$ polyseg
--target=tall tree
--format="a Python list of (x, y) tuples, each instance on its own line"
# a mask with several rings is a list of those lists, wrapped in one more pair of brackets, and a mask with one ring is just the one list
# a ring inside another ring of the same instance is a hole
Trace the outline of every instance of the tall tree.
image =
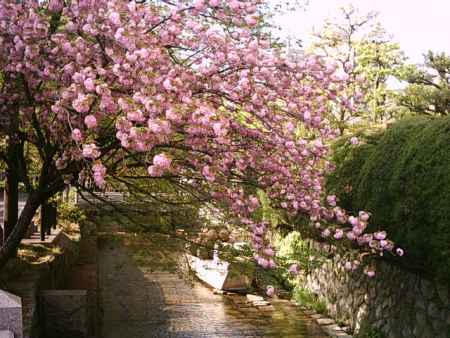
[(340, 8), (340, 17), (333, 19), (328, 19), (321, 29), (313, 33), (313, 41), (311, 48), (315, 53), (337, 60), (341, 72), (340, 76), (348, 82), (342, 101), (352, 101), (353, 109), (346, 109), (342, 106), (334, 110), (331, 117), (342, 133), (349, 125), (363, 121), (378, 122), (389, 116), (390, 92), (387, 87), (388, 78), (398, 73), (398, 69), (405, 59), (397, 43), (392, 43), (391, 39), (377, 20), (377, 12), (371, 12), (361, 15), (355, 7), (349, 6)]
[(373, 39), (374, 40), (361, 42), (357, 47), (357, 64), (356, 71), (365, 77), (365, 84), (364, 89), (365, 95), (363, 103), (360, 108), (363, 118), (371, 122), (378, 123), (397, 117), (397, 105), (394, 99), (395, 91), (391, 88), (389, 88), (388, 81), (398, 77), (401, 73), (403, 65), (406, 59), (397, 43), (393, 43), (386, 39), (379, 40)]
[[(240, 1), (202, 0), (174, 2), (168, 1), (138, 3), (121, 0), (93, 0), (36, 2), (7, 0), (0, 3), (0, 67), (4, 73), (5, 82), (0, 93), (0, 107), (2, 114), (13, 109), (19, 112), (19, 140), (31, 144), (38, 152), (40, 160), (39, 181), (33, 185), (27, 166), (21, 166), (19, 173), (29, 193), (25, 207), (5, 245), (0, 250), (0, 267), (14, 254), (37, 208), (69, 183), (84, 190), (93, 181), (99, 190), (104, 188), (108, 180), (129, 181), (134, 179), (163, 180), (226, 207), (253, 231), (253, 245), (257, 261), (264, 266), (274, 266), (263, 236), (267, 227), (251, 217), (260, 204), (254, 189), (264, 190), (274, 206), (290, 213), (309, 215), (326, 238), (334, 232), (337, 240), (346, 232), (349, 241), (357, 241), (366, 252), (374, 254), (393, 249), (391, 242), (363, 241), (362, 237), (367, 225), (367, 214), (351, 217), (337, 207), (332, 197), (327, 199), (322, 180), (329, 167), (327, 141), (336, 135), (322, 114), (329, 102), (335, 102), (344, 81), (334, 76), (337, 67), (316, 56), (309, 56), (306, 62), (294, 62), (284, 59), (257, 27), (262, 18), (260, 10), (265, 1), (258, 0)], [(308, 131), (300, 137), (296, 130), (301, 127)], [(19, 163), (25, 162), (20, 151)]]

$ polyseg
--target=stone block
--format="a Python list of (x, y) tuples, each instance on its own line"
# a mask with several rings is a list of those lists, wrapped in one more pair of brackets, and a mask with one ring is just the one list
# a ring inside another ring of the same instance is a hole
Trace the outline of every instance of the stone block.
[(329, 318), (320, 318), (316, 320), (319, 325), (328, 325), (335, 324), (335, 321), (333, 319)]
[(257, 307), (266, 306), (268, 306), (272, 303), (265, 301), (262, 301), (258, 302), (253, 302), (253, 305)]
[(353, 336), (346, 334), (348, 333), (342, 332), (336, 332), (330, 337), (337, 338), (353, 338)]
[(22, 302), (20, 297), (16, 296), (5, 291), (0, 290), (0, 330), (9, 331), (13, 333), (16, 338), (22, 338), (23, 336), (22, 306)]
[(257, 308), (261, 311), (273, 311), (276, 309), (272, 306), (274, 305), (268, 305), (266, 306), (262, 306)]
[(41, 310), (43, 321), (43, 329), (46, 337), (51, 338), (61, 337), (84, 338), (88, 337), (91, 330), (88, 292), (87, 290), (46, 290), (41, 292)]
[(1, 330), (0, 333), (0, 338), (14, 338), (14, 335), (12, 331), (6, 330), (8, 331), (4, 330)]
[(264, 298), (260, 296), (256, 295), (248, 294), (246, 296), (248, 300), (252, 302), (257, 301), (264, 301)]

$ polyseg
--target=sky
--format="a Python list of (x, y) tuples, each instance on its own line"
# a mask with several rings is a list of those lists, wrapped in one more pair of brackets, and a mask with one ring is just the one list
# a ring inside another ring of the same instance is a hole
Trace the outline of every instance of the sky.
[(307, 44), (308, 40), (307, 36), (313, 27), (320, 28), (326, 17), (335, 17), (338, 13), (338, 8), (345, 5), (350, 4), (359, 9), (362, 14), (371, 11), (379, 11), (379, 20), (388, 33), (393, 36), (393, 41), (398, 42), (401, 48), (412, 63), (421, 63), (423, 59), (422, 55), (428, 51), (443, 52), (450, 54), (450, 0), (349, 0), (311, 0), (306, 10), (300, 10), (283, 15), (277, 18), (276, 23), (282, 27), (281, 36), (290, 36), (301, 39)]

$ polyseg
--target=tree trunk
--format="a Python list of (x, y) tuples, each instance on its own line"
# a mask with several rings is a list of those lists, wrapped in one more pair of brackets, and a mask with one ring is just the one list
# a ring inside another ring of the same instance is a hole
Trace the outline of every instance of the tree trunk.
[(40, 231), (41, 237), (41, 241), (45, 241), (45, 235), (51, 235), (51, 230), (52, 228), (56, 228), (57, 218), (57, 210), (56, 203), (52, 202), (45, 201), (41, 206), (41, 233)]
[(46, 201), (40, 205), (41, 209), (40, 230), (40, 239), (43, 243), (45, 241), (47, 226), (48, 228), (48, 204)]
[(17, 138), (18, 122), (16, 114), (12, 114), (9, 123), (9, 137), (7, 147), (7, 165), (5, 182), (4, 199), (4, 217), (3, 240), (4, 244), (12, 231), (18, 220), (19, 185), (19, 152), (23, 150)]
[(24, 237), (28, 228), (37, 209), (44, 199), (43, 195), (39, 193), (31, 193), (28, 197), (24, 208), (19, 218), (10, 235), (4, 244), (0, 249), (0, 270), (2, 269), (9, 259), (13, 258), (16, 254), (18, 246), (19, 246), (21, 241)]
[(14, 227), (17, 222), (18, 218), (19, 186), (19, 181), (17, 171), (10, 170), (8, 167), (6, 178), (4, 194), (4, 227), (3, 242), (5, 242), (12, 231)]

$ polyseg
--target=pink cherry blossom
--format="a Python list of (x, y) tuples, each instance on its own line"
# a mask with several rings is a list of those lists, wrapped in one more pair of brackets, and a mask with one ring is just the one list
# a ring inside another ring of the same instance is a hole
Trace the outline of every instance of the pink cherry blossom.
[(357, 137), (353, 137), (350, 139), (350, 143), (353, 145), (358, 145), (359, 143), (359, 139)]
[(90, 159), (95, 159), (99, 157), (100, 155), (100, 153), (96, 145), (91, 143), (92, 144), (87, 144), (83, 145), (82, 153), (83, 157)]
[(91, 115), (87, 115), (84, 120), (85, 125), (86, 123), (87, 128), (92, 129), (96, 127), (97, 127), (97, 120), (95, 116)]
[(153, 165), (156, 167), (160, 168), (160, 170), (165, 171), (169, 169), (172, 162), (172, 161), (166, 154), (162, 153), (155, 156), (154, 155), (153, 161)]
[(163, 175), (163, 172), (161, 168), (154, 165), (150, 165), (152, 166), (149, 166), (147, 170), (148, 170), (148, 174), (152, 177), (159, 177)]
[(346, 237), (350, 240), (352, 241), (356, 239), (357, 235), (352, 231), (350, 231), (346, 233)]
[(352, 262), (346, 261), (348, 262), (345, 262), (344, 266), (346, 270), (352, 270), (353, 264), (352, 266)]
[(271, 257), (268, 261), (268, 267), (269, 269), (273, 269), (277, 267), (277, 264), (276, 264), (274, 259), (272, 258)]
[(93, 79), (92, 78), (88, 78), (84, 81), (84, 85), (86, 89), (86, 90), (91, 92), (95, 91), (96, 87)]
[(95, 163), (92, 168), (93, 172), (93, 177), (95, 182), (98, 187), (103, 188), (105, 185), (106, 184), (105, 177), (107, 169), (106, 168), (103, 164), (99, 163)]
[(342, 238), (343, 238), (344, 234), (344, 231), (341, 229), (337, 229), (335, 232), (334, 236), (333, 237), (338, 240)]
[(207, 181), (212, 182), (214, 182), (216, 179), (216, 177), (213, 171), (210, 166), (207, 165), (203, 167), (202, 172), (203, 176), (205, 177)]
[(350, 224), (353, 226), (357, 226), (359, 225), (359, 221), (358, 218), (354, 217), (355, 216), (350, 216), (348, 219)]
[(373, 270), (369, 270), (365, 271), (366, 275), (370, 278), (373, 278), (375, 275), (375, 271)]
[(361, 211), (359, 213), (359, 217), (361, 221), (366, 222), (367, 222), (370, 216), (367, 212)]
[(336, 206), (336, 196), (334, 195), (330, 195), (328, 196), (327, 197), (327, 201), (330, 206)]
[(109, 18), (114, 25), (119, 26), (121, 24), (120, 15), (120, 14), (116, 12), (112, 12), (109, 16)]
[(77, 142), (80, 142), (82, 139), (83, 138), (82, 133), (78, 128), (74, 128), (76, 129), (73, 129), (71, 135), (73, 140)]
[(89, 111), (90, 105), (90, 101), (88, 96), (80, 93), (76, 99), (72, 102), (72, 105), (75, 110), (80, 113), (85, 113)]
[(274, 250), (271, 248), (267, 248), (264, 250), (264, 254), (271, 257), (274, 256)]
[(375, 231), (374, 236), (377, 240), (384, 240), (386, 238), (387, 234), (385, 231), (378, 231), (380, 232), (376, 232)]
[(62, 0), (49, 0), (48, 5), (48, 9), (52, 12), (60, 12), (63, 8), (63, 4)]
[(257, 261), (258, 265), (259, 265), (264, 268), (268, 268), (269, 264), (268, 260), (262, 257), (259, 257)]
[(289, 267), (288, 272), (293, 275), (298, 275), (299, 273), (299, 269), (300, 269), (298, 264), (296, 263), (293, 264)]
[(241, 5), (239, 0), (231, 0), (229, 3), (229, 5), (232, 9), (236, 11), (240, 9), (240, 5)]
[(337, 244), (334, 239), (347, 238), (360, 245), (360, 250), (374, 256), (394, 249), (394, 244), (385, 236), (367, 234), (368, 213), (351, 215), (337, 206), (337, 197), (326, 193), (325, 178), (334, 166), (330, 161), (330, 145), (338, 134), (331, 126), (327, 118), (332, 109), (352, 110), (357, 99), (350, 95), (353, 81), (337, 63), (319, 56), (306, 54), (302, 60), (289, 60), (279, 48), (273, 48), (269, 38), (259, 30), (258, 23), (265, 24), (265, 2), (258, 0), (204, 0), (147, 2), (143, 4), (121, 0), (20, 2), (5, 0), (0, 2), (0, 67), (7, 76), (0, 97), (0, 114), (6, 114), (11, 107), (20, 107), (20, 139), (38, 146), (44, 141), (56, 154), (49, 159), (44, 156), (41, 161), (60, 169), (62, 177), (46, 177), (53, 187), (61, 188), (65, 180), (77, 180), (81, 187), (93, 180), (101, 188), (106, 186), (106, 177), (124, 174), (141, 176), (146, 170), (150, 177), (176, 180), (182, 190), (195, 192), (226, 209), (237, 223), (248, 228), (257, 263), (266, 268), (276, 267), (275, 253), (270, 245), (270, 224), (254, 220), (263, 201), (254, 196), (256, 190), (266, 194), (269, 207), (293, 217), (300, 215), (309, 217), (312, 225), (308, 230), (324, 236), (325, 240)]

